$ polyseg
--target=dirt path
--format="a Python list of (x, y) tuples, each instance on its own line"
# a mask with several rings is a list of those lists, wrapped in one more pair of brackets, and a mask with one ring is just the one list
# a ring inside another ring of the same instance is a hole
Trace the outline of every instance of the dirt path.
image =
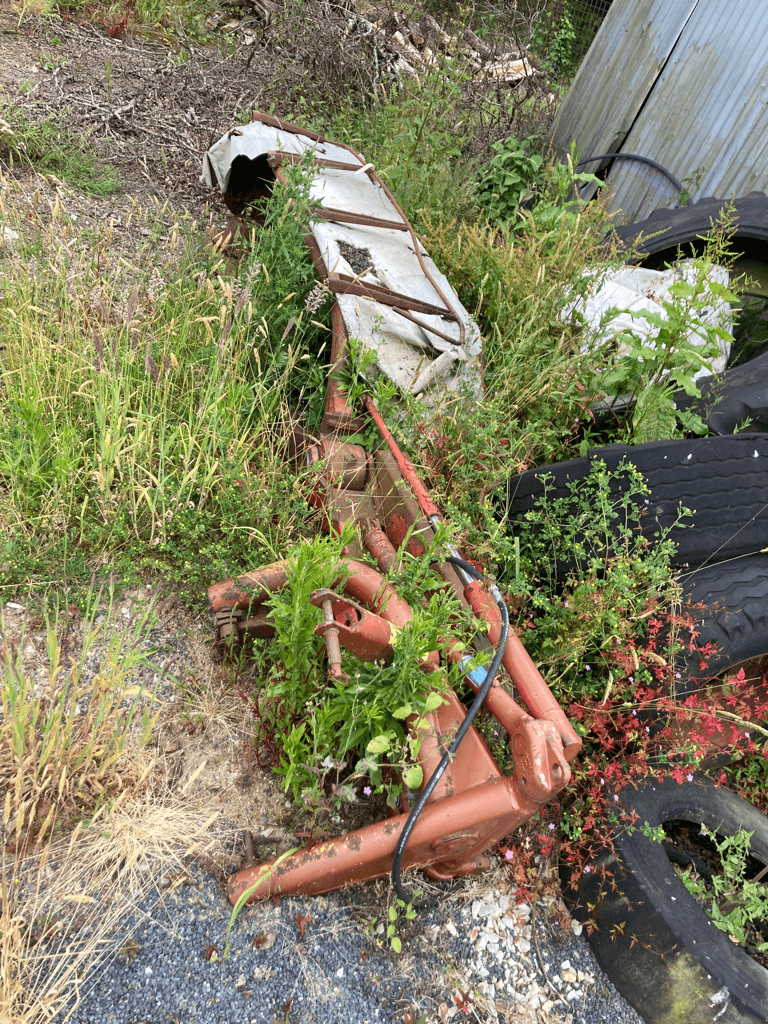
[(273, 81), (274, 69), (265, 68), (263, 59), (233, 42), (226, 51), (194, 46), (171, 48), (163, 43), (129, 37), (111, 38), (94, 25), (27, 17), (16, 23), (7, 16), (0, 26), (0, 101), (20, 108), (32, 122), (51, 116), (72, 135), (83, 139), (96, 156), (114, 167), (123, 186), (117, 198), (104, 201), (101, 210), (103, 217), (131, 197), (142, 203), (160, 201), (199, 215), (213, 196), (200, 180), (200, 156), (225, 129), (248, 115), (253, 106), (268, 97), (265, 83)]

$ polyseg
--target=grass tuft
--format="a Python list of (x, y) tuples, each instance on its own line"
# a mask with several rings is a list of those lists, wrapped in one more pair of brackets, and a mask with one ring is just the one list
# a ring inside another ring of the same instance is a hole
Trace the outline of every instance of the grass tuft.
[(16, 162), (32, 167), (40, 172), (53, 174), (82, 193), (104, 198), (117, 194), (123, 187), (114, 167), (94, 156), (84, 144), (75, 140), (62, 127), (58, 118), (53, 114), (40, 118), (31, 117), (29, 110), (18, 105), (0, 106), (0, 157), (12, 164)]
[(0, 936), (0, 1024), (36, 1024), (63, 1013), (68, 1014), (85, 994), (90, 985), (116, 956), (137, 950), (125, 923), (132, 913), (150, 911), (160, 899), (159, 883), (171, 890), (186, 881), (187, 858), (212, 852), (217, 844), (210, 819), (203, 823), (196, 805), (173, 792), (123, 800), (109, 811), (104, 806), (86, 826), (79, 824), (71, 834), (25, 856), (12, 856), (5, 847), (0, 855)]

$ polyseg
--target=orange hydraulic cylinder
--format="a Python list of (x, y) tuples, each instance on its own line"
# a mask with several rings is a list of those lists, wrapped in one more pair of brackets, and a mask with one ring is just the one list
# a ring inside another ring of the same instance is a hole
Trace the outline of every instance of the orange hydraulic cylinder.
[[(510, 629), (502, 663), (532, 716), (537, 719), (545, 719), (553, 722), (561, 737), (566, 758), (570, 763), (576, 757), (582, 746), (581, 740), (548, 687), (516, 633)], [(494, 645), (498, 642), (501, 631), (501, 614), (495, 602), (479, 580), (465, 587), (464, 594), (474, 613), (489, 623), (488, 638)], [(514, 702), (501, 688), (493, 686), (486, 702), (489, 709), (508, 731), (513, 732), (505, 720), (511, 709), (505, 708), (505, 703), (498, 695), (497, 689), (510, 701)]]

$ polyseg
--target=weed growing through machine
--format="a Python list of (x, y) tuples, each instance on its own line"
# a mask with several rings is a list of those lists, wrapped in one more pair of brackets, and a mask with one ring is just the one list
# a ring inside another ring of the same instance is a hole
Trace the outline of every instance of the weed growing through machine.
[[(62, 594), (61, 606), (92, 613), (92, 573), (129, 583), (150, 572), (198, 607), (209, 582), (295, 552), (296, 588), (273, 602), (282, 635), (259, 653), (259, 678), (248, 682), (248, 699), (262, 729), (260, 738), (300, 808), (322, 822), (396, 798), (396, 769), (415, 787), (420, 780), (403, 719), (424, 712), (451, 678), (425, 680), (418, 663), (455, 614), (423, 562), (406, 558), (395, 581), (417, 614), (391, 665), (362, 668), (346, 688), (326, 685), (313, 619), (294, 615), (309, 586), (330, 576), (337, 541), (317, 541), (318, 523), (307, 508), (301, 476), (286, 467), (285, 429), (299, 413), (316, 423), (327, 380), (327, 311), (303, 242), (303, 220), (312, 211), (300, 178), (275, 193), (264, 212), (270, 230), (255, 232), (235, 256), (208, 249), (201, 223), (157, 203), (123, 204), (120, 223), (82, 226), (34, 173), (43, 172), (118, 203), (120, 182), (76, 141), (43, 119), (37, 134), (16, 108), (0, 113), (0, 148), (31, 176), (29, 185), (4, 169), (0, 184), (1, 261), (0, 592), (5, 600), (27, 594), (30, 586)], [(519, 631), (587, 740), (572, 789), (522, 836), (510, 837), (503, 862), (533, 885), (536, 851), (586, 864), (586, 839), (606, 817), (607, 782), (664, 764), (683, 778), (701, 761), (711, 723), (727, 723), (738, 758), (728, 780), (758, 803), (766, 798), (760, 733), (738, 728), (751, 711), (736, 685), (731, 704), (705, 692), (674, 703), (674, 643), (691, 642), (690, 626), (674, 611), (675, 585), (663, 548), (636, 547), (624, 507), (612, 508), (606, 481), (596, 480), (580, 495), (580, 515), (599, 526), (616, 512), (624, 541), (556, 582), (545, 575), (553, 544), (574, 545), (567, 521), (551, 506), (515, 537), (495, 515), (489, 496), (515, 471), (573, 455), (590, 437), (593, 401), (617, 380), (599, 376), (616, 370), (584, 355), (582, 324), (560, 317), (566, 303), (584, 295), (603, 271), (605, 219), (599, 205), (571, 204), (572, 168), (543, 160), (541, 123), (554, 112), (546, 91), (524, 97), (494, 85), (484, 90), (461, 55), (440, 49), (431, 72), (411, 81), (385, 78), (365, 40), (349, 43), (346, 16), (313, 37), (311, 14), (328, 5), (287, 2), (270, 22), (269, 38), (316, 56), (279, 87), (287, 115), (360, 147), (393, 190), (484, 332), (483, 398), (460, 396), (429, 424), (405, 411), (397, 421), (399, 435), (455, 529), (455, 540), (513, 596)], [(129, 804), (139, 815), (145, 767), (133, 758), (125, 710), (114, 710), (108, 666), (98, 680), (55, 659), (45, 686), (33, 685), (13, 651), (4, 653), (4, 882), (45, 898), (45, 854), (23, 866), (13, 846), (85, 824), (61, 840), (75, 843)], [(55, 931), (63, 943), (82, 908), (27, 901), (40, 925), (4, 897), (3, 998), (17, 1016), (34, 1001), (28, 969)], [(199, 39), (212, 5), (179, 0), (144, 0), (93, 12), (114, 41), (139, 28), (170, 39), (177, 24)], [(483, 165), (494, 142), (502, 143), (496, 168), (529, 187), (532, 206), (522, 211), (511, 195), (489, 225), (478, 203)], [(561, 71), (572, 43), (566, 19), (526, 33)], [(475, 28), (482, 39), (502, 30), (502, 13)], [(680, 324), (671, 322), (663, 341), (674, 362)], [(172, 63), (182, 66), (190, 39), (179, 33)], [(57, 7), (71, 17), (85, 8), (80, 0), (63, 0)], [(132, 228), (134, 251), (120, 248), (120, 232)], [(84, 767), (87, 784), (78, 789), (74, 764)], [(367, 382), (359, 378), (350, 393), (360, 400)], [(125, 836), (114, 817), (107, 831)]]

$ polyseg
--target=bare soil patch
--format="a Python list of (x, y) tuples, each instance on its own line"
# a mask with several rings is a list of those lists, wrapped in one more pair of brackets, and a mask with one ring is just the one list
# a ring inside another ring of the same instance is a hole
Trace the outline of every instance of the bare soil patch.
[(264, 83), (273, 80), (274, 71), (264, 66), (263, 58), (232, 45), (228, 52), (191, 45), (182, 49), (138, 38), (112, 38), (94, 25), (26, 17), (14, 25), (6, 20), (0, 40), (0, 101), (20, 107), (31, 120), (53, 115), (74, 136), (84, 140), (97, 158), (113, 165), (124, 187), (119, 197), (101, 201), (102, 216), (122, 207), (127, 197), (143, 203), (168, 202), (178, 209), (202, 213), (212, 194), (200, 181), (201, 155), (218, 136), (251, 109), (265, 93)]

